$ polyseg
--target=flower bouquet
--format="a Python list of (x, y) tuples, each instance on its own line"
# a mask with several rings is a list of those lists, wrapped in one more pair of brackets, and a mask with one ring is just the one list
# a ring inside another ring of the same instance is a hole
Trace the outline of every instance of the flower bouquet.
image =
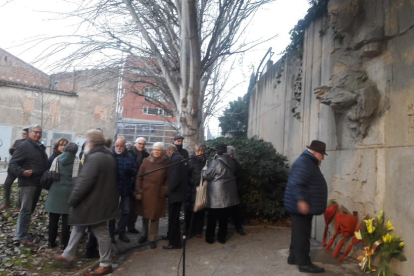
[[(407, 260), (405, 256), (402, 251), (403, 251), (404, 243), (399, 236), (387, 234), (383, 238), (383, 244), (380, 249), (379, 254), (380, 258), (380, 262), (378, 268), (378, 276), (393, 276), (394, 274), (389, 264), (390, 261), (393, 257), (400, 261), (405, 261)], [(388, 222), (392, 229), (392, 224), (388, 221)]]

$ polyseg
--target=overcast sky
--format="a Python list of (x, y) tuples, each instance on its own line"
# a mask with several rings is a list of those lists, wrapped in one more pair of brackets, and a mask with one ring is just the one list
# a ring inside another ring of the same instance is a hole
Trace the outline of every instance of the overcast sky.
[[(76, 23), (61, 19), (51, 12), (64, 12), (70, 9), (71, 5), (58, 0), (42, 0), (38, 1), (28, 0), (15, 0), (3, 6), (3, 4), (11, 0), (0, 0), (0, 47), (8, 51), (12, 54), (29, 63), (35, 60), (37, 56), (41, 52), (42, 48), (27, 49), (27, 46), (17, 47), (26, 40), (34, 37), (44, 35), (48, 36), (74, 33)], [(230, 76), (229, 87), (244, 81), (241, 85), (237, 86), (228, 97), (226, 102), (234, 100), (246, 93), (252, 66), (257, 67), (269, 47), (272, 47), (274, 54), (273, 61), (277, 61), (279, 53), (283, 51), (290, 41), (288, 32), (293, 28), (297, 21), (305, 16), (306, 12), (309, 7), (308, 0), (276, 0), (276, 1), (260, 9), (256, 14), (249, 27), (246, 37), (246, 41), (269, 37), (278, 34), (278, 37), (251, 50), (237, 59), (237, 65)], [(212, 120), (211, 125), (211, 129), (214, 136), (218, 131), (218, 125), (216, 120)], [(35, 64), (36, 67), (47, 72), (47, 62), (43, 64)]]

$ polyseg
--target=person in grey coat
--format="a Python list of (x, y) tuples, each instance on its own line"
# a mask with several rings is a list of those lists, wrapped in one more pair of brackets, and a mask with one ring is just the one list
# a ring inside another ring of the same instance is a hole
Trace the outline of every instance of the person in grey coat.
[(54, 181), (51, 186), (48, 195), (45, 206), (45, 211), (49, 213), (49, 230), (48, 245), (52, 248), (56, 247), (56, 239), (58, 231), (59, 220), (62, 216), (61, 245), (61, 249), (64, 250), (68, 244), (70, 232), (70, 226), (68, 225), (69, 201), (72, 185), (72, 180), (77, 178), (80, 167), (80, 161), (76, 154), (78, 150), (77, 144), (73, 143), (67, 143), (62, 154), (55, 158), (50, 167), (54, 169), (57, 165), (60, 178), (58, 181)]
[(227, 153), (227, 146), (223, 144), (216, 145), (217, 154), (209, 165), (207, 170), (203, 174), (204, 179), (208, 180), (207, 198), (208, 214), (208, 218), (205, 242), (212, 244), (215, 240), (215, 230), (217, 219), (219, 223), (219, 230), (217, 236), (218, 241), (223, 244), (226, 242), (227, 228), (227, 223), (231, 208), (228, 208), (240, 204), (237, 188), (235, 173), (235, 163)]
[(116, 161), (109, 149), (105, 147), (105, 139), (101, 131), (97, 130), (91, 130), (86, 133), (87, 143), (85, 147), (86, 158), (82, 169), (78, 178), (74, 184), (69, 200), (69, 224), (73, 226), (72, 231), (68, 245), (62, 255), (56, 255), (55, 259), (61, 262), (70, 263), (74, 259), (80, 239), (88, 226), (90, 226), (98, 241), (100, 258), (100, 266), (95, 270), (89, 273), (91, 275), (104, 275), (112, 272), (111, 259), (111, 244), (109, 232), (107, 228), (107, 221), (117, 218), (118, 208), (118, 194), (116, 185), (117, 181), (117, 168)]

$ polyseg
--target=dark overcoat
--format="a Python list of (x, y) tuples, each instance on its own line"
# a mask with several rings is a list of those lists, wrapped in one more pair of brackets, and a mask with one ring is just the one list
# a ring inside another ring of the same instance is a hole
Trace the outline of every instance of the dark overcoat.
[(117, 161), (118, 178), (117, 187), (119, 196), (124, 196), (131, 195), (135, 187), (135, 183), (133, 182), (137, 173), (137, 166), (135, 161), (135, 157), (130, 151), (124, 150), (121, 154), (117, 154), (114, 150), (112, 151)]
[[(9, 166), (8, 172), (18, 177), (18, 182), (19, 186), (40, 186), (40, 180), (43, 174), (47, 169), (48, 156), (45, 152), (45, 147), (43, 144), (34, 142), (32, 139), (28, 138), (28, 139), (19, 145), (15, 151), (10, 161)], [(30, 177), (23, 176), (23, 172), (26, 170), (31, 170), (33, 171)]]
[(86, 157), (80, 174), (74, 184), (69, 200), (70, 207), (69, 214), (69, 225), (86, 226), (93, 225), (108, 221), (117, 217), (118, 211), (118, 202), (119, 198), (116, 186), (117, 180), (117, 170), (116, 161), (109, 149), (102, 145), (92, 148)]
[(178, 163), (170, 168), (169, 185), (169, 198), (168, 200), (169, 204), (179, 202), (184, 202), (186, 197), (186, 193), (188, 184), (188, 161), (184, 162), (179, 162), (185, 159), (183, 157), (178, 151), (175, 151), (170, 158), (171, 164)]
[(285, 193), (284, 204), (286, 211), (291, 214), (300, 214), (297, 207), (297, 201), (305, 201), (309, 204), (310, 210), (309, 215), (319, 215), (325, 212), (327, 204), (327, 184), (320, 170), (319, 161), (313, 154), (306, 150), (295, 161), (292, 166)]

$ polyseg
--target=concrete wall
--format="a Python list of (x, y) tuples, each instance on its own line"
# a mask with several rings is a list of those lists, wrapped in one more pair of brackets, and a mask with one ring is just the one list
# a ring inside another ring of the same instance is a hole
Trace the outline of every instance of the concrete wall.
[[(315, 20), (306, 30), (303, 58), (293, 55), (275, 64), (260, 79), (251, 95), (248, 136), (256, 135), (272, 143), (279, 152), (286, 155), (292, 163), (313, 139), (326, 141), (329, 155), (323, 163), (322, 170), (329, 185), (329, 198), (335, 199), (350, 213), (357, 211), (361, 220), (365, 215), (374, 216), (382, 209), (393, 224), (397, 235), (401, 235), (406, 243), (405, 252), (410, 261), (401, 263), (393, 263), (396, 273), (411, 276), (414, 266), (410, 260), (414, 254), (414, 240), (410, 231), (414, 222), (414, 206), (411, 199), (414, 189), (412, 184), (414, 173), (413, 164), (414, 154), (414, 30), (414, 1), (368, 0), (330, 0), (328, 16)], [(300, 120), (294, 118), (291, 109), (297, 105), (294, 94), (294, 85), (301, 68), (302, 80), (301, 101), (297, 109), (301, 116)], [(323, 218), (317, 218), (314, 229), (316, 238), (321, 239), (323, 230)], [(369, 87), (374, 87), (376, 96), (364, 97), (362, 93)], [(359, 100), (347, 103), (343, 97), (345, 93)], [(314, 93), (318, 86), (322, 91), (318, 100)], [(283, 67), (279, 85), (276, 79)], [(371, 108), (372, 112), (366, 113)]]

